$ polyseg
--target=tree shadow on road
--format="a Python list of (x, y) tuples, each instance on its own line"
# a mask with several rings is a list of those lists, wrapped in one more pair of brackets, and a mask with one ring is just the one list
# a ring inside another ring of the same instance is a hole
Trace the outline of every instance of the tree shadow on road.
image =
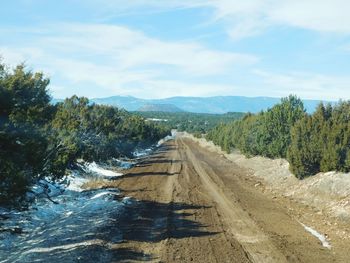
[(168, 152), (169, 151), (178, 149), (177, 148), (177, 146), (173, 145), (166, 144), (165, 146), (164, 144), (160, 146), (160, 148), (159, 146), (155, 152), (156, 153)]
[[(116, 242), (128, 246), (134, 242), (140, 242), (155, 243), (167, 239), (179, 239), (193, 237), (200, 237), (214, 235), (218, 232), (211, 232), (204, 229), (207, 226), (195, 221), (194, 216), (197, 210), (210, 208), (206, 206), (191, 205), (183, 203), (169, 202), (171, 203), (163, 203), (152, 201), (133, 201), (125, 207), (123, 212), (117, 215), (113, 224), (109, 224), (106, 228), (100, 230), (100, 236), (109, 242), (108, 239), (117, 237), (118, 241)], [(117, 248), (114, 253), (114, 259), (118, 261), (126, 261), (130, 260), (139, 261), (148, 261), (154, 259), (155, 255), (144, 254), (142, 251), (136, 251), (130, 248), (123, 251)]]
[(135, 166), (139, 167), (143, 167), (150, 166), (156, 164), (170, 164), (170, 165), (183, 162), (183, 160), (178, 160), (168, 159), (160, 157), (154, 157), (146, 160), (142, 161), (138, 164)]
[(152, 243), (156, 243), (168, 239), (180, 239), (184, 238), (210, 236), (218, 233), (205, 230), (206, 226), (195, 220), (195, 214), (200, 210), (210, 208), (205, 206), (174, 202), (166, 203), (144, 200), (138, 201), (132, 199), (124, 202), (120, 210), (106, 220), (105, 225), (96, 229), (90, 233), (60, 241), (58, 246), (49, 248), (45, 251), (39, 251), (27, 255), (26, 262), (47, 262), (51, 260), (53, 262), (83, 262), (87, 263), (94, 262), (141, 262), (150, 261), (157, 259), (157, 255), (145, 253), (139, 246), (139, 242)]
[(177, 203), (173, 202), (167, 203), (161, 203), (153, 201), (138, 201), (127, 207), (122, 217), (119, 217), (118, 224), (118, 229), (121, 230), (123, 236), (123, 240), (127, 241), (156, 242), (169, 238), (175, 238), (198, 237), (218, 234), (215, 232), (209, 232), (202, 229), (207, 226), (193, 220), (192, 219), (197, 210), (209, 208), (205, 206), (190, 205), (183, 203)]
[(149, 172), (131, 173), (127, 173), (122, 176), (119, 179), (118, 177), (111, 179), (114, 180), (119, 180), (124, 179), (130, 177), (135, 177), (152, 176), (171, 176), (179, 174), (178, 172), (172, 173), (160, 171), (161, 172)]

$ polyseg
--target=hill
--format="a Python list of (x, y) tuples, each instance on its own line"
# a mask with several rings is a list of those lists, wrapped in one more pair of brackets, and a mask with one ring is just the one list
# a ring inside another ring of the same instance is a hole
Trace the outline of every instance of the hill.
[(145, 112), (183, 112), (183, 110), (176, 106), (172, 104), (147, 104), (138, 109), (138, 111)]
[[(253, 97), (231, 96), (201, 97), (174, 97), (162, 99), (142, 99), (129, 96), (114, 96), (112, 97), (92, 99), (92, 101), (98, 104), (103, 104), (121, 107), (129, 111), (136, 111), (145, 105), (150, 104), (172, 104), (186, 112), (209, 113), (221, 114), (228, 112), (249, 112), (256, 113), (272, 107), (280, 101), (280, 98), (264, 97)], [(303, 100), (305, 107), (308, 112), (313, 112), (317, 105), (322, 101), (316, 100)]]

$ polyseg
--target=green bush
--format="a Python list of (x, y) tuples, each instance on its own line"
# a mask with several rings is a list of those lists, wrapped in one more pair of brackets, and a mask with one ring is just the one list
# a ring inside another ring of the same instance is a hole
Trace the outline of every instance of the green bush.
[(295, 122), (301, 118), (305, 113), (302, 101), (294, 96), (290, 96), (287, 98), (282, 99), (281, 103), (266, 111), (255, 115), (249, 113), (242, 119), (229, 124), (223, 124), (214, 129), (208, 134), (207, 138), (220, 146), (226, 151), (230, 151), (230, 148), (238, 148), (245, 154), (250, 156), (259, 155), (273, 158), (278, 157), (286, 158), (287, 150), (290, 143), (291, 137), (290, 131)]
[(87, 98), (81, 98), (74, 96), (55, 106), (50, 104), (51, 99), (47, 90), (50, 81), (44, 77), (42, 73), (35, 73), (26, 70), (23, 65), (19, 65), (12, 71), (6, 69), (5, 65), (0, 64), (0, 204), (20, 203), (29, 187), (39, 179), (47, 176), (56, 179), (62, 177), (65, 173), (67, 168), (75, 162), (79, 157), (89, 161), (104, 161), (122, 155), (130, 156), (135, 147), (151, 144), (170, 133), (169, 129), (150, 123), (145, 122), (142, 117), (132, 115), (123, 110), (112, 107), (91, 104)]
[(288, 159), (290, 163), (291, 170), (298, 178), (302, 178), (306, 176), (312, 175), (318, 172), (336, 171), (349, 172), (350, 130), (349, 119), (350, 121), (350, 102), (341, 102), (334, 106), (329, 105), (325, 106), (321, 103), (313, 115), (305, 117), (293, 127), (291, 144), (289, 148)]
[(228, 152), (233, 148), (237, 148), (243, 153), (248, 156), (260, 155), (272, 158), (287, 158), (290, 164), (290, 170), (300, 179), (320, 172), (335, 171), (350, 172), (350, 102), (340, 102), (333, 106), (320, 104), (314, 113), (311, 115), (306, 114), (301, 100), (294, 96), (290, 96), (281, 100), (281, 103), (266, 111), (258, 114), (247, 114), (243, 119), (227, 124), (221, 124), (210, 131), (207, 136), (207, 139), (211, 140)]

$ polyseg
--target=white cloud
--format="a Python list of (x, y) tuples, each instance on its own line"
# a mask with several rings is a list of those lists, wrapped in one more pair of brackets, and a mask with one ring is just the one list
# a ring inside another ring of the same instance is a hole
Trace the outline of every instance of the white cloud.
[[(141, 97), (164, 97), (176, 95), (190, 96), (194, 95), (199, 96), (238, 94), (250, 95), (285, 96), (292, 92), (306, 98), (323, 98), (334, 99), (350, 97), (350, 81), (348, 77), (329, 76), (320, 74), (290, 73), (277, 74), (266, 71), (256, 71), (252, 75), (250, 69), (259, 62), (259, 57), (249, 54), (220, 51), (209, 48), (198, 42), (192, 41), (166, 41), (149, 36), (142, 32), (127, 27), (108, 24), (93, 24), (64, 23), (38, 28), (0, 28), (3, 40), (0, 52), (5, 58), (5, 63), (16, 64), (25, 60), (30, 66), (48, 73), (52, 78), (53, 94), (71, 95), (68, 86), (65, 90), (61, 88), (67, 83), (77, 87), (86, 86), (88, 91), (82, 90), (80, 95), (93, 94), (99, 95), (101, 91), (111, 94), (129, 94)], [(246, 1), (230, 0), (190, 0), (186, 1), (174, 0), (136, 0), (132, 1), (108, 0), (94, 1), (81, 1), (82, 5), (86, 4), (100, 12), (102, 17), (109, 13), (113, 15), (122, 15), (131, 12), (159, 12), (179, 8), (204, 8), (212, 10), (211, 23), (219, 22), (224, 25), (230, 37), (235, 40), (260, 34), (266, 30), (277, 26), (302, 28), (319, 32), (325, 32), (342, 35), (350, 35), (350, 16), (346, 14), (350, 7), (350, 1), (340, 0), (253, 0)], [(233, 83), (245, 88), (232, 87), (227, 83)], [(265, 90), (259, 89), (261, 83)], [(225, 84), (216, 85), (220, 81)], [(209, 13), (203, 11), (202, 15)], [(350, 50), (349, 46), (343, 48)]]
[(120, 1), (104, 0), (104, 5), (100, 5), (100, 8), (107, 7), (104, 11), (117, 14), (128, 11), (130, 12), (140, 10), (167, 10), (177, 8), (197, 8), (201, 7), (210, 8), (214, 11), (212, 21), (222, 20), (226, 22), (227, 30), (228, 34), (234, 39), (238, 39), (259, 34), (269, 27), (278, 26), (288, 26), (323, 32), (343, 34), (350, 35), (350, 16), (348, 15), (350, 8), (350, 1), (346, 0), (250, 0), (246, 1), (238, 0), (190, 0), (186, 1), (178, 0), (167, 1), (159, 0), (152, 0), (148, 1), (142, 0), (128, 1), (130, 2)]
[(114, 60), (115, 65), (119, 68), (124, 69), (153, 65), (165, 65), (175, 67), (185, 73), (203, 75), (218, 74), (222, 73), (236, 65), (238, 66), (256, 63), (258, 59), (254, 56), (246, 54), (223, 52), (208, 49), (197, 43), (192, 42), (168, 42), (149, 37), (138, 31), (134, 31), (124, 27), (109, 25), (97, 25), (70, 24), (59, 27), (58, 37), (50, 37), (42, 39), (43, 44), (48, 43), (55, 48), (66, 51), (99, 55), (104, 55)]
[[(186, 79), (189, 83), (194, 83), (202, 77), (215, 76), (220, 76), (235, 69), (255, 64), (259, 59), (252, 55), (212, 50), (196, 42), (163, 41), (159, 39), (152, 38), (139, 31), (120, 26), (101, 24), (74, 24), (51, 25), (41, 31), (31, 34), (31, 38), (25, 41), (25, 49), (21, 45), (0, 47), (0, 51), (9, 63), (16, 64), (26, 59), (29, 65), (44, 71), (51, 75), (54, 86), (62, 86), (55, 79), (68, 81), (74, 85), (85, 83), (87, 85), (91, 84), (104, 90), (109, 90), (116, 94), (132, 88), (147, 89), (145, 84), (162, 89), (162, 94), (175, 94), (181, 89), (184, 95), (193, 94), (189, 86), (180, 85), (181, 80)], [(197, 89), (199, 95), (206, 95), (203, 84), (198, 86), (202, 87)], [(159, 92), (149, 90), (148, 96), (158, 96)], [(53, 93), (62, 94), (62, 90), (52, 89)], [(159, 83), (169, 84), (169, 87), (160, 87)]]
[[(143, 97), (150, 98), (163, 98), (177, 96), (205, 96), (203, 97), (211, 96), (215, 96), (219, 94), (223, 95), (233, 95), (237, 89), (231, 85), (210, 84), (196, 83), (192, 83), (179, 81), (169, 80), (152, 80), (145, 82), (144, 90), (142, 88)], [(153, 92), (152, 96), (148, 95)]]
[(279, 23), (322, 32), (329, 32), (349, 34), (350, 32), (350, 18), (348, 10), (350, 10), (350, 1), (346, 0), (314, 0), (298, 1), (289, 0), (285, 1), (280, 1), (276, 8), (271, 8), (267, 13), (271, 20)]
[(224, 19), (228, 21), (228, 33), (234, 38), (245, 37), (261, 33), (265, 28), (275, 26), (289, 26), (302, 28), (322, 32), (328, 32), (346, 34), (350, 34), (350, 16), (347, 14), (350, 9), (350, 1), (346, 0), (255, 0), (249, 1), (227, 0), (213, 0), (205, 3), (214, 8), (217, 19)]
[(259, 70), (255, 70), (254, 73), (261, 78), (265, 90), (263, 92), (270, 94), (270, 96), (282, 97), (291, 94), (296, 94), (301, 97), (307, 99), (320, 99), (337, 100), (342, 98), (345, 99), (350, 99), (350, 77), (336, 76), (297, 72), (279, 73), (275, 73)]
[(26, 48), (21, 47), (17, 48), (9, 47), (4, 47), (0, 46), (0, 56), (5, 60), (6, 64), (12, 65), (16, 65), (25, 62), (29, 59), (32, 60), (41, 58), (43, 56), (43, 52), (39, 49), (34, 47), (24, 47)]

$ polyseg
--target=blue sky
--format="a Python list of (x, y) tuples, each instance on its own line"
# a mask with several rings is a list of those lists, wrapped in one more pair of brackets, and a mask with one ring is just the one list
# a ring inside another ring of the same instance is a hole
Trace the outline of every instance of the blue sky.
[(15, 65), (24, 61), (30, 69), (43, 72), (51, 79), (50, 92), (57, 99), (75, 94), (92, 98), (119, 95), (129, 95), (144, 98), (163, 98), (173, 96), (200, 96), (231, 95), (280, 97), (295, 94), (303, 98), (329, 100), (350, 99), (350, 14), (350, 0), (186, 0), (132, 0), (128, 1), (110, 0), (14, 0), (2, 2), (0, 12), (0, 53), (5, 64)]

